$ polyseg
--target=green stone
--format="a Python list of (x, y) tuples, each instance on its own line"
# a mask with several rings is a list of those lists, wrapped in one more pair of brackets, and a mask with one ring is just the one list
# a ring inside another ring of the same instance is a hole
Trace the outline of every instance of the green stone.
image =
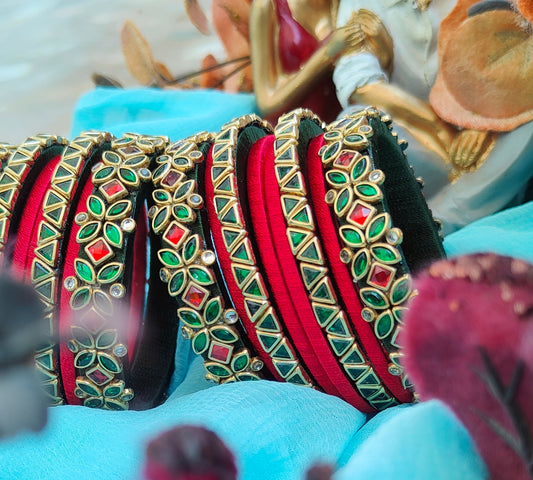
[(102, 408), (104, 405), (104, 401), (100, 398), (88, 398), (84, 400), (84, 406), (90, 408)]
[(81, 346), (85, 348), (90, 349), (94, 348), (95, 344), (94, 340), (91, 334), (84, 329), (78, 326), (71, 326), (71, 332), (72, 336), (76, 342), (78, 342)]
[(224, 378), (231, 376), (232, 372), (227, 368), (220, 364), (209, 364), (205, 365), (206, 369), (212, 374), (217, 377)]
[(349, 181), (348, 175), (343, 172), (335, 170), (326, 173), (326, 178), (329, 184), (333, 186), (339, 186), (346, 185)]
[(275, 348), (271, 355), (274, 358), (279, 358), (283, 359), (292, 360), (294, 359), (293, 355), (289, 350), (285, 343), (286, 342), (281, 342), (279, 346)]
[(11, 189), (0, 192), (0, 200), (4, 201), (5, 204), (10, 205), (12, 201), (14, 195), (16, 191), (13, 187)]
[(168, 291), (171, 296), (175, 296), (179, 294), (182, 290), (184, 286), (185, 275), (184, 270), (180, 269), (173, 275), (168, 283)]
[(243, 268), (236, 266), (234, 266), (232, 270), (233, 270), (236, 281), (239, 286), (243, 285), (250, 275), (253, 274), (253, 270), (248, 268)]
[(44, 222), (41, 224), (41, 228), (39, 232), (39, 240), (40, 242), (48, 239), (53, 237), (57, 237), (58, 235), (57, 231), (50, 227), (45, 223)]
[(293, 361), (277, 361), (274, 365), (276, 369), (282, 377), (283, 378), (285, 378), (293, 371), (297, 364), (297, 362)]
[(128, 159), (123, 163), (125, 166), (136, 167), (141, 165), (145, 163), (146, 157), (143, 155), (139, 155)]
[(90, 396), (99, 396), (100, 392), (97, 388), (85, 381), (80, 381), (76, 380), (76, 385), (81, 391)]
[(319, 322), (322, 327), (329, 323), (329, 322), (338, 311), (338, 307), (331, 307), (320, 305), (313, 305), (313, 309), (315, 316)]
[(59, 227), (61, 227), (61, 221), (60, 221), (65, 211), (66, 207), (65, 206), (61, 206), (57, 208), (50, 211), (46, 212), (46, 217), (54, 224)]
[(342, 215), (351, 202), (352, 196), (352, 191), (348, 188), (343, 188), (338, 195), (335, 201), (334, 208), (337, 215), (340, 216)]
[(334, 300), (331, 295), (331, 291), (329, 287), (329, 284), (325, 281), (324, 281), (319, 284), (311, 294), (312, 298), (321, 301), (332, 301)]
[(360, 279), (367, 273), (369, 266), (369, 256), (367, 250), (362, 250), (354, 257), (352, 265), (352, 275), (356, 281)]
[(136, 184), (138, 182), (138, 178), (135, 172), (132, 170), (124, 168), (120, 168), (118, 174), (119, 172), (119, 177), (126, 183), (132, 184)]
[(57, 168), (57, 169), (54, 175), (55, 179), (59, 179), (71, 177), (73, 175), (72, 172), (61, 165)]
[(0, 184), (1, 186), (10, 185), (17, 185), (18, 183), (18, 181), (6, 173), (3, 173), (0, 177)]
[(69, 193), (72, 189), (75, 182), (75, 179), (71, 179), (61, 182), (55, 184), (55, 187), (63, 192), (68, 195)]
[(91, 298), (91, 291), (89, 287), (79, 287), (74, 293), (71, 298), (70, 302), (73, 309), (81, 309), (85, 307), (89, 302)]
[(340, 230), (340, 234), (344, 241), (348, 246), (355, 247), (360, 247), (365, 243), (364, 235), (357, 229), (353, 227), (349, 226), (343, 226)]
[(110, 244), (118, 248), (122, 247), (123, 237), (119, 228), (112, 223), (107, 222), (104, 226), (104, 235)]
[(161, 209), (153, 219), (152, 221), (152, 225), (153, 229), (157, 232), (161, 230), (167, 222), (170, 216), (170, 210), (169, 206), (166, 206)]
[(326, 161), (330, 160), (333, 157), (337, 154), (340, 149), (342, 145), (342, 143), (337, 141), (338, 142), (333, 143), (327, 147), (322, 156), (323, 160)]
[(54, 285), (55, 283), (53, 278), (52, 278), (36, 286), (35, 285), (35, 290), (47, 301), (51, 303), (53, 302), (54, 298)]
[(378, 238), (383, 232), (385, 228), (386, 224), (386, 215), (381, 215), (373, 220), (368, 229), (368, 235), (371, 240)]
[(280, 331), (280, 327), (277, 320), (275, 318), (271, 313), (269, 313), (263, 317), (258, 323), (256, 327), (257, 327), (257, 329), (275, 332), (279, 332)]
[(89, 211), (93, 216), (97, 218), (101, 218), (103, 216), (105, 208), (104, 204), (101, 199), (95, 196), (91, 195), (88, 200), (87, 205)]
[(114, 204), (114, 205), (110, 207), (107, 213), (108, 218), (114, 218), (118, 217), (122, 215), (126, 215), (128, 211), (129, 211), (131, 207), (131, 203), (128, 201), (121, 201)]
[(185, 182), (175, 191), (174, 196), (174, 201), (179, 201), (186, 197), (187, 195), (193, 191), (195, 185), (195, 181), (193, 180), (189, 180)]
[(342, 316), (339, 316), (326, 330), (327, 332), (338, 336), (345, 337), (350, 336), (347, 326)]
[(75, 270), (79, 278), (80, 278), (86, 282), (91, 284), (95, 282), (95, 273), (93, 269), (89, 263), (84, 260), (80, 259), (76, 259), (74, 263)]
[(117, 342), (118, 336), (117, 330), (113, 329), (108, 329), (99, 334), (98, 338), (96, 340), (96, 347), (100, 349), (107, 349), (113, 346)]
[(239, 338), (237, 334), (229, 327), (223, 326), (216, 326), (211, 328), (210, 332), (211, 336), (220, 341), (224, 343), (232, 343), (236, 342)]
[(308, 233), (303, 233), (299, 231), (296, 231), (289, 229), (287, 233), (288, 233), (288, 237), (291, 244), (291, 246), (292, 250), (296, 251), (304, 241), (309, 235)]
[(232, 257), (236, 259), (244, 261), (248, 261), (249, 259), (248, 252), (246, 248), (245, 242), (242, 242), (240, 246), (232, 253)]
[(345, 370), (348, 374), (352, 380), (357, 381), (363, 375), (367, 373), (369, 369), (369, 367), (365, 365), (351, 365), (349, 366), (345, 366)]
[(75, 357), (74, 364), (76, 368), (86, 368), (94, 362), (95, 358), (95, 353), (90, 351), (82, 351)]
[(156, 191), (155, 189), (152, 195), (155, 201), (161, 203), (166, 203), (171, 201), (171, 198), (167, 191), (161, 189), (157, 189)]
[(305, 260), (314, 261), (319, 261), (321, 258), (320, 251), (319, 253), (318, 248), (315, 242), (310, 242), (308, 246), (307, 246), (300, 252), (299, 257)]
[(113, 306), (110, 297), (105, 294), (99, 290), (95, 290), (93, 294), (93, 299), (96, 309), (106, 316), (111, 316), (113, 313)]
[(153, 176), (152, 177), (153, 181), (156, 181), (163, 177), (167, 172), (169, 169), (170, 171), (170, 165), (167, 163), (161, 165), (153, 172)]
[(194, 328), (198, 328), (202, 326), (203, 322), (200, 314), (191, 309), (187, 308), (182, 308), (178, 310), (178, 314), (181, 320), (186, 324)]
[(401, 303), (406, 300), (411, 290), (410, 286), (410, 282), (408, 277), (404, 277), (406, 278), (401, 279), (393, 286), (391, 295), (391, 299), (393, 304), (397, 304)]
[(270, 334), (263, 334), (258, 332), (258, 339), (261, 344), (266, 352), (268, 352), (277, 344), (279, 340), (279, 336), (278, 335)]
[(306, 225), (310, 225), (310, 221), (308, 209), (307, 208), (303, 208), (302, 210), (293, 217), (293, 220), (301, 224)]
[(293, 155), (293, 148), (289, 147), (279, 155), (278, 154), (277, 160), (280, 161), (289, 160), (293, 160), (294, 156)]
[(325, 133), (323, 137), (325, 141), (333, 141), (337, 140), (341, 138), (341, 133), (337, 131), (331, 131), (326, 133)]
[(310, 288), (318, 279), (322, 275), (322, 270), (317, 268), (307, 266), (304, 264), (302, 264), (301, 269), (302, 274), (306, 288)]
[(205, 330), (202, 330), (192, 338), (192, 345), (193, 349), (196, 354), (202, 354), (207, 348), (209, 344), (209, 338)]
[(230, 179), (232, 177), (228, 175), (216, 188), (216, 190), (224, 192), (231, 192), (232, 190), (232, 183)]
[(213, 166), (211, 169), (211, 174), (213, 179), (215, 180), (226, 171), (227, 167), (223, 166), (219, 167)]
[(351, 174), (351, 178), (354, 182), (356, 181), (362, 176), (366, 173), (368, 162), (367, 157), (362, 157), (356, 162), (352, 168)]
[(119, 373), (122, 369), (121, 365), (109, 354), (98, 352), (98, 361), (101, 367), (109, 372), (114, 374)]
[(280, 181), (291, 171), (293, 167), (281, 165), (276, 167), (277, 176)]
[(40, 262), (37, 260), (34, 261), (32, 276), (32, 281), (33, 283), (37, 283), (47, 277), (53, 274), (53, 271), (48, 267), (44, 264)]
[(119, 263), (113, 263), (105, 266), (100, 270), (97, 276), (97, 280), (101, 283), (108, 284), (106, 283), (111, 283), (118, 279), (123, 270), (123, 266)]
[(163, 249), (158, 252), (159, 258), (164, 265), (168, 267), (173, 268), (182, 266), (182, 262), (178, 254), (171, 250), (167, 249)]
[(227, 197), (218, 196), (214, 198), (215, 209), (218, 215), (230, 201), (231, 199)]
[(199, 241), (197, 235), (193, 235), (186, 243), (183, 249), (183, 256), (186, 263), (188, 263), (193, 260), (198, 252), (199, 248)]
[(303, 376), (303, 374), (298, 370), (295, 374), (291, 375), (287, 380), (289, 382), (293, 384), (300, 385), (308, 385), (308, 383)]
[(250, 363), (250, 359), (249, 355), (246, 351), (238, 355), (236, 355), (231, 364), (232, 368), (235, 372), (240, 372), (246, 369)]
[(123, 389), (121, 386), (111, 385), (107, 387), (106, 387), (103, 392), (104, 397), (109, 398), (115, 398), (119, 396), (122, 393)]
[(52, 350), (47, 350), (49, 351), (43, 354), (37, 355), (36, 354), (35, 359), (36, 363), (41, 366), (47, 370), (52, 370), (54, 367), (54, 362), (52, 356)]
[(378, 378), (375, 374), (374, 372), (370, 371), (356, 383), (360, 386), (380, 386), (380, 382)]
[(372, 251), (373, 255), (379, 260), (383, 261), (385, 263), (396, 263), (399, 259), (399, 254), (396, 254), (396, 250), (391, 247), (379, 246), (373, 246)]
[(100, 223), (95, 221), (94, 222), (90, 222), (84, 225), (79, 231), (77, 235), (78, 240), (83, 241), (87, 241), (97, 235), (100, 228)]
[(284, 209), (286, 213), (286, 215), (289, 215), (300, 202), (300, 200), (295, 198), (286, 196), (282, 196), (283, 206), (284, 204)]
[(55, 205), (64, 203), (64, 199), (52, 191), (49, 191), (45, 202), (45, 207), (50, 207)]
[(365, 184), (360, 184), (356, 186), (356, 190), (364, 197), (375, 197), (379, 192), (377, 188), (369, 184), (363, 183)]
[(240, 235), (240, 232), (232, 230), (227, 229), (223, 229), (222, 232), (225, 246), (230, 251), (233, 245)]
[(94, 175), (94, 180), (99, 181), (103, 181), (107, 179), (113, 175), (115, 171), (115, 167), (104, 167), (96, 172)]
[(238, 223), (237, 211), (237, 207), (233, 206), (220, 218), (220, 222), (224, 224), (227, 224), (234, 225)]
[(392, 315), (388, 312), (387, 312), (378, 317), (375, 323), (374, 328), (377, 338), (382, 339), (386, 338), (392, 331), (394, 326)]
[(376, 308), (382, 309), (388, 307), (388, 301), (382, 293), (377, 290), (369, 289), (362, 289), (360, 292), (365, 303), (370, 306)]
[(243, 292), (246, 295), (248, 295), (256, 297), (262, 297), (262, 291), (259, 285), (258, 280), (254, 278), (246, 288)]
[(365, 139), (366, 138), (362, 136), (357, 134), (352, 134), (345, 137), (345, 141), (348, 143), (359, 143), (364, 141)]
[(346, 356), (342, 359), (342, 363), (346, 365), (353, 364), (365, 364), (365, 358), (359, 349), (358, 345), (353, 345), (353, 346), (350, 352), (346, 354)]
[(218, 321), (222, 313), (222, 306), (221, 302), (220, 297), (216, 297), (210, 300), (209, 300), (205, 307), (204, 313), (205, 319), (207, 324), (212, 324)]
[(208, 285), (213, 283), (214, 279), (211, 273), (206, 269), (202, 267), (195, 267), (191, 266), (189, 269), (189, 275), (198, 283), (202, 285)]
[(103, 160), (109, 163), (114, 165), (118, 165), (121, 161), (121, 157), (116, 153), (111, 151), (107, 151), (103, 153)]
[(188, 206), (180, 204), (181, 205), (175, 205), (173, 208), (173, 214), (178, 221), (182, 221), (183, 222), (191, 220), (193, 219), (192, 211)]
[(329, 342), (337, 356), (341, 356), (349, 349), (353, 342), (352, 338), (329, 337)]

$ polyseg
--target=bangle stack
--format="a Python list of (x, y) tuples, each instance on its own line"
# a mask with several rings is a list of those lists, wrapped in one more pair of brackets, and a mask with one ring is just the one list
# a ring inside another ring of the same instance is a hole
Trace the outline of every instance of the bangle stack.
[(193, 352), (203, 357), (207, 378), (218, 383), (271, 379), (314, 388), (339, 397), (368, 414), (413, 399), (412, 387), (403, 373), (397, 337), (408, 301), (413, 295), (411, 272), (444, 255), (439, 234), (398, 139), (391, 133), (391, 119), (370, 108), (325, 126), (313, 112), (300, 109), (281, 116), (275, 128), (252, 114), (226, 123), (218, 134), (202, 133), (170, 144), (166, 138), (126, 134), (120, 140), (102, 132), (85, 132), (69, 143), (55, 137), (35, 136), (18, 147), (0, 143), (0, 251), (3, 263), (22, 280), (32, 284), (42, 301), (49, 340), (36, 354), (35, 362), (52, 405), (67, 403), (114, 410), (149, 408), (163, 401), (172, 370), (177, 330), (190, 339)]

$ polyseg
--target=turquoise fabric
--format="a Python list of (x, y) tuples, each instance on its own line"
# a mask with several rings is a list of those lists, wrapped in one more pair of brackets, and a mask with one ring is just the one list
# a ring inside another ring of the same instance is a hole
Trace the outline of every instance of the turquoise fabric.
[[(0, 479), (12, 480), (73, 478), (139, 479), (146, 441), (161, 432), (178, 424), (191, 423), (205, 425), (218, 432), (234, 451), (238, 460), (241, 480), (301, 480), (306, 469), (315, 461), (328, 461), (338, 465), (335, 480), (409, 480), (418, 479), (481, 480), (487, 478), (487, 473), (466, 430), (444, 405), (435, 401), (415, 405), (392, 408), (369, 419), (341, 400), (306, 388), (266, 381), (215, 386), (205, 381), (202, 361), (191, 352), (189, 342), (179, 338), (176, 359), (176, 372), (170, 387), (171, 396), (163, 406), (144, 412), (106, 412), (71, 406), (50, 409), (50, 421), (41, 434), (22, 434), (15, 438), (0, 442)], [(225, 122), (236, 116), (253, 112), (256, 108), (252, 96), (203, 91), (162, 91), (151, 89), (124, 90), (98, 89), (82, 97), (75, 113), (72, 135), (91, 128), (110, 131), (117, 135), (127, 131), (149, 134), (168, 135), (172, 141), (203, 130), (216, 131)], [(448, 253), (454, 255), (479, 251), (494, 251), (533, 260), (533, 254), (524, 247), (533, 243), (533, 203), (479, 221), (449, 236), (444, 243)]]

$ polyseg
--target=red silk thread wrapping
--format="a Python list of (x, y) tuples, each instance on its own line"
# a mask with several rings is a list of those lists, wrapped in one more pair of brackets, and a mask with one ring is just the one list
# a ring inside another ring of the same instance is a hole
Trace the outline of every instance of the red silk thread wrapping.
[(325, 143), (322, 134), (312, 140), (309, 145), (307, 163), (307, 178), (311, 186), (310, 193), (313, 209), (316, 213), (315, 220), (323, 241), (324, 251), (328, 259), (333, 281), (336, 285), (336, 292), (341, 298), (344, 304), (353, 329), (357, 332), (367, 357), (374, 367), (378, 375), (395, 398), (403, 403), (412, 402), (412, 394), (403, 388), (400, 377), (391, 375), (388, 370), (389, 361), (386, 352), (379, 342), (370, 323), (363, 320), (361, 316), (362, 305), (354, 285), (348, 266), (340, 261), (339, 252), (343, 247), (338, 236), (338, 228), (333, 220), (330, 208), (325, 201), (326, 190), (322, 162), (318, 152)]
[[(373, 408), (361, 397), (343, 371), (338, 359), (334, 355), (312, 310), (307, 291), (303, 283), (297, 261), (292, 252), (287, 237), (286, 224), (281, 205), (280, 192), (275, 173), (274, 163), (273, 137), (270, 141), (270, 148), (265, 149), (263, 163), (262, 175), (263, 179), (263, 199), (270, 227), (270, 237), (272, 241), (274, 255), (277, 256), (278, 264), (281, 268), (284, 285), (279, 282), (273, 282), (275, 292), (278, 285), (287, 292), (288, 300), (292, 301), (293, 307), (297, 313), (296, 318), (284, 317), (283, 321), (287, 326), (302, 358), (319, 384), (327, 393), (338, 396), (363, 412), (374, 412)], [(315, 361), (310, 363), (313, 356)]]

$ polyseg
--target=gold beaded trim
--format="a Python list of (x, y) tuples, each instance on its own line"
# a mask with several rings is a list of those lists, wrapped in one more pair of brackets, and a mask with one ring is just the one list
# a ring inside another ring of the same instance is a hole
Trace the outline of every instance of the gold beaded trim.
[(208, 379), (221, 383), (251, 380), (259, 380), (263, 362), (252, 354), (242, 341), (241, 334), (235, 326), (240, 321), (237, 312), (232, 308), (226, 308), (214, 273), (210, 267), (216, 262), (215, 253), (207, 248), (203, 239), (203, 231), (197, 212), (205, 205), (198, 191), (196, 164), (204, 161), (204, 154), (198, 149), (198, 144), (213, 141), (213, 134), (199, 135), (170, 145), (164, 154), (157, 159), (159, 166), (154, 172), (152, 180), (155, 188), (152, 194), (155, 203), (149, 210), (153, 231), (162, 237), (163, 247), (157, 253), (163, 267), (160, 271), (161, 279), (168, 284), (169, 295), (176, 298), (178, 304), (177, 315), (183, 325), (182, 330), (184, 337), (191, 339), (193, 351), (203, 356)]
[(95, 188), (87, 200), (87, 210), (76, 215), (75, 221), (80, 227), (76, 240), (80, 245), (80, 252), (74, 263), (75, 275), (65, 278), (64, 288), (72, 293), (69, 306), (77, 313), (78, 322), (70, 327), (72, 338), (66, 345), (75, 354), (74, 367), (83, 374), (76, 378), (75, 395), (83, 400), (85, 406), (115, 410), (126, 410), (134, 396), (132, 389), (126, 387), (124, 379), (123, 360), (128, 353), (127, 346), (119, 342), (118, 329), (112, 327), (116, 309), (112, 301), (126, 296), (126, 288), (123, 284), (125, 244), (136, 228), (134, 213), (135, 200), (142, 182), (151, 181), (150, 158), (160, 153), (166, 145), (166, 139), (158, 137), (143, 137), (127, 134), (122, 139), (112, 142), (112, 150), (102, 153), (102, 161), (93, 167), (92, 180)]
[(61, 274), (57, 269), (57, 264), (61, 240), (64, 235), (64, 228), (77, 182), (87, 158), (106, 141), (110, 141), (111, 135), (99, 132), (85, 132), (71, 142), (63, 153), (62, 158), (53, 172), (50, 183), (51, 187), (47, 192), (43, 201), (42, 220), (38, 228), (36, 245), (31, 270), (31, 280), (34, 287), (44, 305), (47, 332), (50, 342), (35, 354), (35, 364), (43, 380), (43, 387), (49, 398), (51, 405), (59, 405), (65, 403), (60, 391), (57, 366), (58, 361), (55, 343), (59, 334), (56, 330), (56, 308), (58, 300), (58, 280)]
[[(390, 215), (385, 209), (381, 187), (385, 179), (384, 172), (374, 168), (373, 158), (368, 151), (373, 131), (368, 121), (368, 116), (380, 118), (380, 114), (374, 109), (367, 109), (339, 120), (328, 127), (324, 137), (326, 144), (319, 152), (325, 168), (325, 178), (331, 188), (326, 195), (326, 202), (331, 206), (340, 224), (339, 235), (345, 246), (340, 253), (341, 261), (350, 265), (351, 274), (358, 287), (358, 294), (363, 304), (362, 317), (366, 322), (373, 322), (376, 337), (381, 341), (391, 360), (389, 370), (390, 374), (401, 376), (405, 389), (411, 386), (403, 373), (397, 339), (407, 302), (414, 295), (411, 278), (400, 248), (402, 233), (400, 229), (393, 227)], [(380, 119), (390, 126), (390, 116)]]
[(231, 270), (236, 283), (242, 293), (249, 320), (254, 324), (257, 337), (264, 351), (269, 355), (278, 374), (288, 382), (311, 387), (311, 378), (297, 357), (295, 348), (283, 331), (282, 324), (269, 299), (267, 288), (258, 267), (248, 234), (244, 227), (242, 212), (239, 203), (235, 171), (236, 163), (236, 150), (239, 131), (248, 125), (255, 124), (271, 132), (271, 127), (257, 116), (250, 115), (238, 118), (224, 125), (215, 140), (212, 152), (213, 162), (210, 174), (214, 189), (214, 208), (221, 225), (223, 242), (231, 261)]
[(23, 182), (33, 167), (36, 160), (46, 147), (66, 145), (68, 141), (61, 137), (45, 135), (37, 135), (29, 138), (15, 150), (5, 148), (10, 154), (5, 167), (0, 175), (0, 257), (3, 253), (9, 231), (11, 216)]
[(299, 124), (302, 119), (308, 119), (321, 126), (321, 120), (309, 110), (298, 109), (281, 116), (275, 129), (275, 162), (276, 176), (281, 194), (280, 201), (287, 227), (287, 236), (293, 255), (298, 261), (302, 275), (303, 282), (306, 288), (316, 320), (328, 341), (331, 348), (348, 377), (353, 381), (361, 396), (373, 407), (380, 410), (397, 402), (388, 394), (361, 346), (351, 331), (345, 312), (341, 309), (331, 281), (325, 259), (319, 239), (316, 234), (315, 224), (312, 211), (308, 203), (305, 182), (300, 169), (297, 150), (299, 133)]

